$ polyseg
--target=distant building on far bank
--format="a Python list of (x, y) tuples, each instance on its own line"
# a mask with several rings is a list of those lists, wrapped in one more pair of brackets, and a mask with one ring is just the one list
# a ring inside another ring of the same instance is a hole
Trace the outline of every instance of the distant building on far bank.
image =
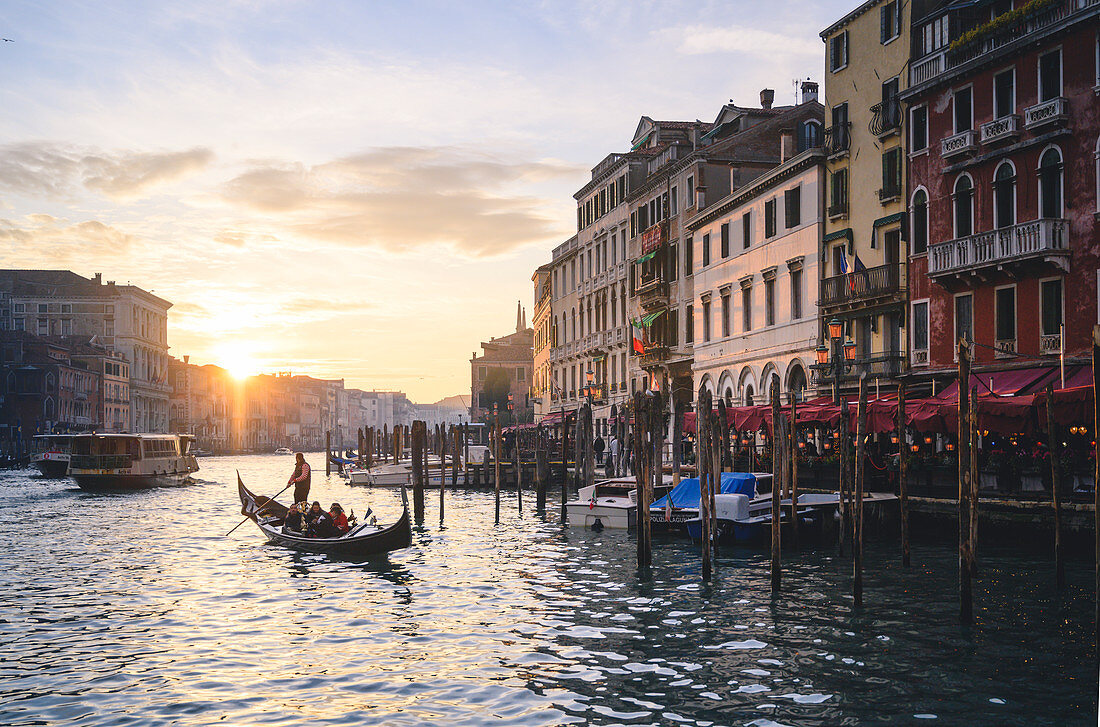
[[(470, 421), (490, 421), (493, 411), (493, 403), (497, 402), (503, 421), (516, 420), (529, 423), (533, 416), (529, 395), (533, 363), (533, 350), (534, 330), (526, 326), (525, 315), (521, 305), (517, 305), (517, 325), (514, 333), (482, 343), (482, 355), (473, 354), (471, 360), (471, 388)], [(513, 416), (506, 416), (509, 393), (514, 407)]]

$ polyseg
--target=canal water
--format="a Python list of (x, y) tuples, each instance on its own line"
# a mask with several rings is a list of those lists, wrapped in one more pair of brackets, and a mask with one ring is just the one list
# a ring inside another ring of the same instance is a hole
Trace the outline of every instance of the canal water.
[[(289, 456), (205, 458), (194, 486), (124, 494), (87, 494), (70, 484), (23, 472), (0, 472), (0, 724), (5, 725), (598, 725), (861, 725), (865, 724), (1096, 725), (1097, 688), (1092, 631), (1091, 564), (1074, 561), (1068, 569), (1068, 597), (1055, 598), (1052, 566), (1040, 551), (982, 550), (976, 627), (958, 628), (954, 552), (950, 544), (917, 544), (911, 570), (900, 568), (897, 542), (873, 542), (867, 547), (866, 607), (852, 609), (849, 562), (827, 547), (786, 556), (783, 594), (770, 595), (767, 552), (747, 549), (726, 549), (711, 585), (701, 583), (698, 553), (686, 540), (658, 540), (650, 577), (639, 577), (631, 534), (562, 531), (555, 506), (544, 520), (533, 512), (533, 495), (525, 493), (523, 514), (517, 514), (515, 495), (505, 496), (501, 526), (493, 526), (493, 493), (447, 492), (445, 527), (438, 523), (438, 493), (429, 493), (426, 526), (415, 533), (413, 547), (377, 562), (351, 563), (269, 547), (251, 522), (224, 536), (240, 520), (234, 469), (257, 491), (277, 493), (293, 468)], [(396, 493), (351, 486), (321, 470), (311, 497), (363, 513), (369, 504), (384, 522), (398, 516)]]

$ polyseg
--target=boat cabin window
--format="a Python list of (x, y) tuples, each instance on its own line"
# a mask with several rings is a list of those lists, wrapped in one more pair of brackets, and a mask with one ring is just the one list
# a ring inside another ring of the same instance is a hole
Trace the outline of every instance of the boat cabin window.
[(153, 439), (144, 441), (144, 451), (146, 457), (155, 458), (161, 458), (178, 456), (177, 444), (175, 439)]
[(104, 456), (127, 455), (135, 459), (141, 456), (139, 439), (124, 437), (74, 437), (72, 446), (73, 454), (80, 455), (91, 455)]

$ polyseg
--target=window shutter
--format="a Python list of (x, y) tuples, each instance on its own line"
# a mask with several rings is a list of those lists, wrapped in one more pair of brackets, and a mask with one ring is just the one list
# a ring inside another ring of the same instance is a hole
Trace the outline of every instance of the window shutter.
[(888, 33), (888, 14), (889, 4), (880, 7), (880, 43), (885, 43), (889, 36)]

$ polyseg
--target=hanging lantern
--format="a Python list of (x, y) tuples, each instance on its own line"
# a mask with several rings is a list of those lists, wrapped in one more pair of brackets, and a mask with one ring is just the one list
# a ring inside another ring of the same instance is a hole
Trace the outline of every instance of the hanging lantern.
[(828, 322), (828, 326), (829, 338), (834, 340), (842, 338), (843, 333), (843, 325), (841, 320), (834, 318)]
[(891, 444), (898, 444), (899, 440), (898, 434), (894, 433), (892, 434), (891, 435), (890, 440)]
[(833, 435), (833, 439), (839, 439), (840, 435), (839, 431), (835, 431), (837, 432), (833, 432), (832, 437)]
[(911, 451), (916, 452), (920, 451), (919, 450), (919, 445), (915, 443), (911, 445)]
[(945, 449), (950, 452), (950, 451), (954, 451), (955, 447), (954, 443), (948, 441), (945, 445)]
[(1078, 427), (1076, 426), (1071, 426), (1069, 430), (1071, 434), (1072, 434), (1076, 435), (1078, 431)]
[(856, 358), (856, 343), (849, 338), (844, 345), (844, 358), (847, 363), (853, 363)]
[(829, 352), (827, 347), (821, 344), (816, 350), (816, 360), (819, 365), (827, 365), (829, 361)]
[(829, 450), (832, 448), (832, 444), (830, 442), (826, 441), (823, 446), (825, 450)]
[(931, 436), (930, 436), (925, 435), (924, 440), (925, 444), (931, 444), (933, 440)]

